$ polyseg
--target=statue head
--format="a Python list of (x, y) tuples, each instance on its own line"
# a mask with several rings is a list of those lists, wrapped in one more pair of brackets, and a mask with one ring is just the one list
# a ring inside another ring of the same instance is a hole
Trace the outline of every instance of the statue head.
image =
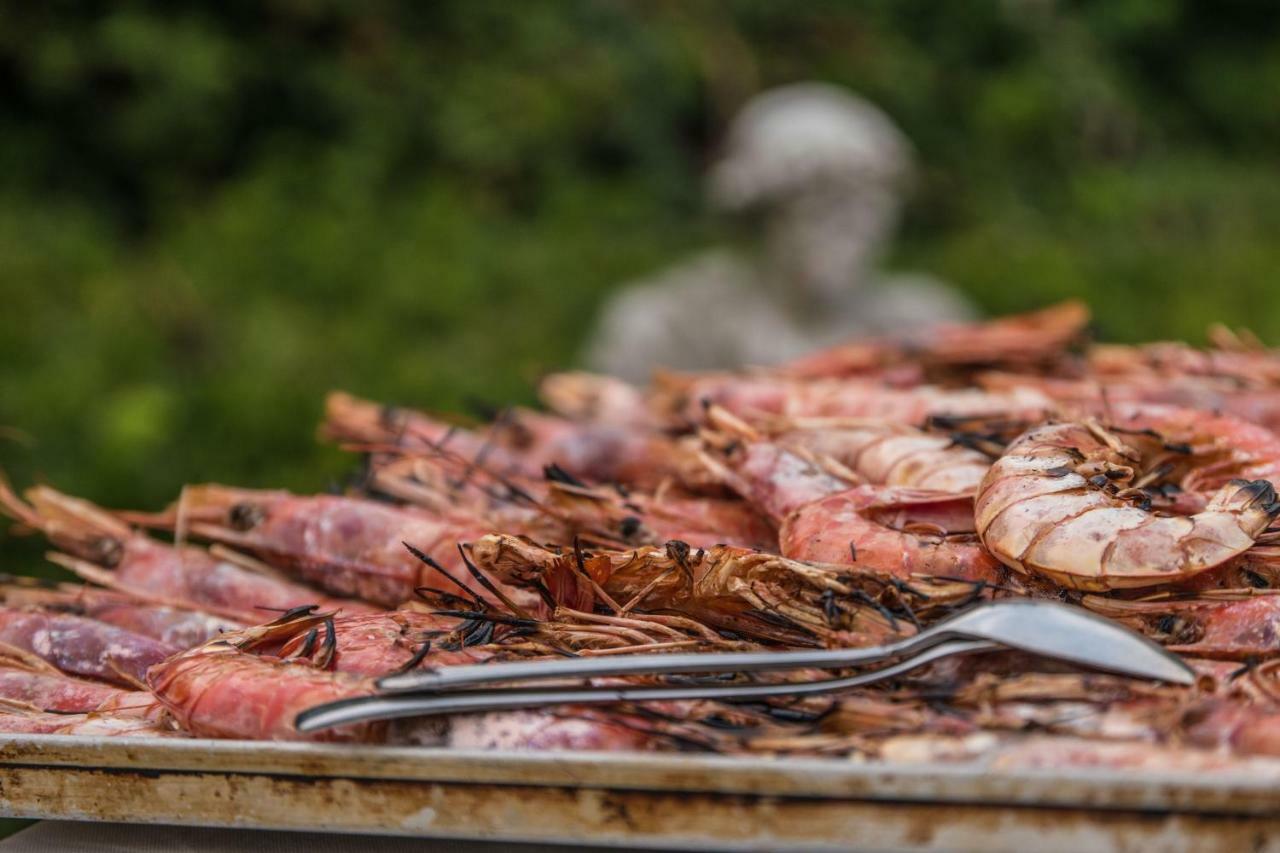
[(866, 100), (829, 84), (801, 83), (770, 90), (752, 99), (733, 120), (728, 132), (724, 154), (711, 172), (710, 189), (713, 204), (730, 212), (756, 212), (765, 221), (768, 263), (776, 267), (775, 276), (793, 295), (820, 303), (835, 298), (866, 280), (869, 268), (896, 225), (902, 190), (912, 171), (910, 144), (884, 112)]

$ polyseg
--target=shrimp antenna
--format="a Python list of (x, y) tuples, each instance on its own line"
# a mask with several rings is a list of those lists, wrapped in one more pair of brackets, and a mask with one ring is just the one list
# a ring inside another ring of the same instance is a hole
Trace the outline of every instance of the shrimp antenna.
[(433, 644), (432, 639), (426, 639), (406, 662), (401, 666), (392, 671), (390, 674), (400, 674), (408, 672), (418, 667), (425, 660), (432, 650)]
[(415, 557), (438, 572), (450, 581), (470, 595), (474, 603), (479, 610), (484, 610), (487, 605), (479, 594), (453, 575), (440, 564), (424, 552), (407, 542), (402, 541), (402, 545)]
[(463, 543), (457, 543), (457, 549), (469, 573), (487, 590), (498, 598), (518, 617), (529, 619), (528, 614), (521, 608), (479, 570), (471, 560), (467, 554)]

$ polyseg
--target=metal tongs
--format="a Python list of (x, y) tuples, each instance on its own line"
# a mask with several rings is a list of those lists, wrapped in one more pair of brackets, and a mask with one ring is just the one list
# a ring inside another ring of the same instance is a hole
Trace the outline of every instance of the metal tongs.
[[(536, 708), (552, 705), (707, 699), (738, 701), (822, 694), (891, 679), (924, 665), (950, 656), (1009, 649), (1127, 676), (1183, 684), (1194, 683), (1195, 673), (1175, 655), (1121, 625), (1076, 607), (1048, 601), (1006, 600), (976, 606), (901, 641), (876, 647), (787, 651), (649, 654), (620, 657), (589, 657), (458, 666), (387, 675), (376, 682), (381, 693), (336, 701), (302, 711), (294, 722), (302, 733), (346, 724), (449, 713)], [(730, 684), (707, 681), (666, 686), (526, 686), (526, 682), (636, 675), (714, 674), (853, 667), (895, 661), (871, 671), (825, 680), (756, 684)]]

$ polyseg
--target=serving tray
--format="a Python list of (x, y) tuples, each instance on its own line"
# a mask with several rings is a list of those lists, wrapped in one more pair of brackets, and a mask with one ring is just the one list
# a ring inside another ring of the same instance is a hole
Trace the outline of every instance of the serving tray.
[(0, 812), (8, 816), (396, 834), (400, 835), (743, 850), (884, 848), (919, 850), (1137, 849), (1280, 851), (1280, 788), (1275, 781), (1240, 775), (1159, 775), (1095, 770), (1062, 772), (1000, 771), (970, 766), (862, 764), (841, 760), (595, 753), (498, 753), (432, 749), (220, 741), (13, 735), (0, 739)]

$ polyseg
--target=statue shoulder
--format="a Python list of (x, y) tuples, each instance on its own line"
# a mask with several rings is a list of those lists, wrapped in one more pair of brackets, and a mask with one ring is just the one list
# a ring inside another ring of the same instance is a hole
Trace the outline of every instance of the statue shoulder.
[(717, 366), (724, 360), (726, 343), (717, 339), (729, 333), (734, 324), (722, 323), (726, 313), (740, 313), (760, 297), (750, 267), (729, 252), (706, 252), (659, 273), (623, 286), (605, 302), (584, 356), (591, 368), (642, 381), (655, 364), (690, 369)]
[(962, 322), (976, 319), (979, 315), (975, 305), (960, 291), (937, 277), (924, 273), (904, 273), (880, 276), (869, 293), (874, 294), (872, 312), (876, 325), (886, 330), (948, 322)]
[(623, 285), (609, 301), (628, 304), (629, 308), (641, 303), (668, 303), (682, 299), (704, 300), (750, 286), (755, 273), (741, 258), (727, 251), (707, 251), (654, 274)]

